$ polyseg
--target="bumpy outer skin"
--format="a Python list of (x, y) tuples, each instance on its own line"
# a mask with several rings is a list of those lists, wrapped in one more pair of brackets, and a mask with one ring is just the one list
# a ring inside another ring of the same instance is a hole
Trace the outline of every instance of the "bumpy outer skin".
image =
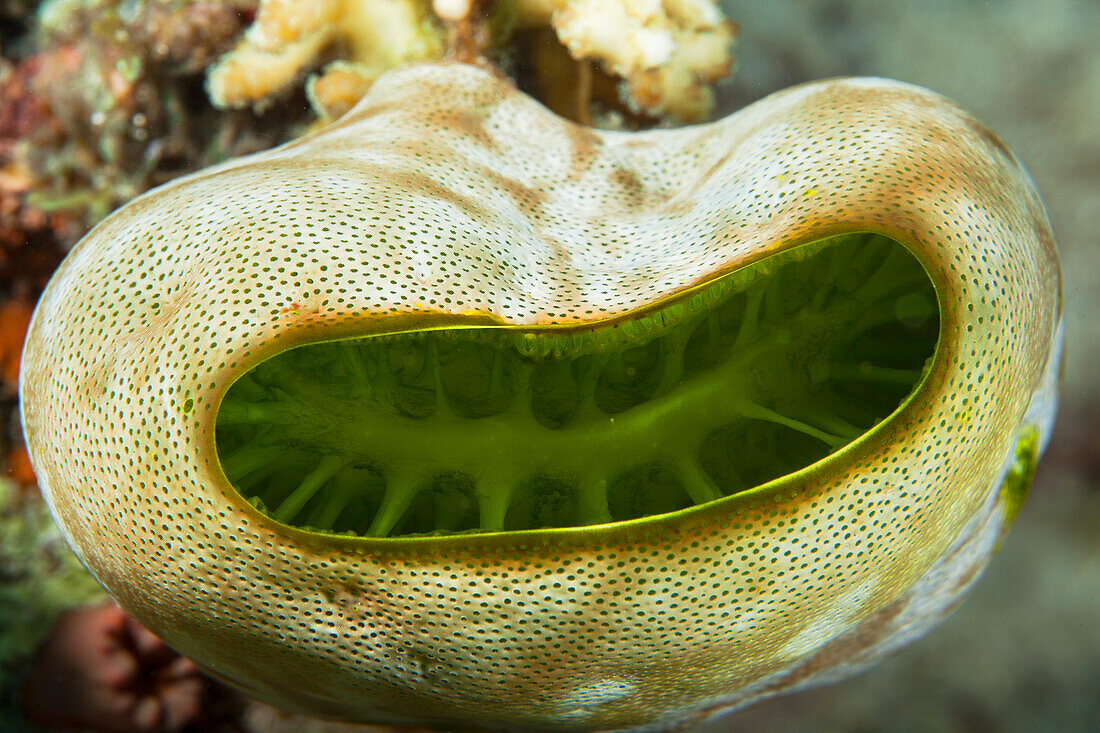
[[(143, 195), (100, 224), (70, 255), (44, 294), (27, 339), (21, 395), (27, 440), (42, 487), (74, 550), (123, 606), (182, 652), (255, 695), (285, 707), (351, 719), (558, 729), (664, 728), (860, 667), (922, 632), (948, 612), (985, 564), (1016, 505), (1001, 489), (1023, 427), (1036, 426), (1041, 446), (1051, 424), (1060, 335), (1060, 277), (1048, 220), (1023, 168), (984, 126), (928, 90), (886, 80), (845, 78), (793, 88), (710, 125), (636, 134), (602, 133), (569, 125), (482, 70), (447, 64), (391, 72), (339, 123), (281, 148), (197, 173)], [(913, 400), (868, 434), (816, 465), (758, 489), (673, 515), (582, 529), (414, 539), (332, 538), (289, 529), (253, 511), (230, 487), (214, 454), (213, 415), (230, 382), (261, 359), (297, 343), (442, 323), (537, 325), (611, 318), (782, 249), (844, 231), (878, 231), (901, 241), (923, 262), (937, 288), (943, 325), (934, 364)]]

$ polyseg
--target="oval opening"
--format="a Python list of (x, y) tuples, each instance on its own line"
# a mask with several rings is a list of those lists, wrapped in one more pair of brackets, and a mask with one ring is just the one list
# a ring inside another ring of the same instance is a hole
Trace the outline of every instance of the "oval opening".
[(665, 514), (733, 495), (804, 468), (859, 437), (897, 409), (919, 384), (935, 353), (940, 321), (934, 287), (918, 261), (900, 244), (876, 233), (838, 236), (776, 255), (626, 319), (574, 329), (450, 328), (305, 345), (282, 352), (242, 375), (227, 392), (217, 415), (216, 442), (224, 473), (244, 498), (280, 522), (308, 530), (377, 537), (585, 526)]

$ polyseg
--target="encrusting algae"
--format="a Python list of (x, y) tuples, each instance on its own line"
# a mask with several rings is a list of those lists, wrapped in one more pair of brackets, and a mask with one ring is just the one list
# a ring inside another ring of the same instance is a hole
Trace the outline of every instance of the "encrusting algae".
[(880, 79), (838, 79), (789, 89), (710, 125), (629, 134), (573, 125), (476, 65), (445, 62), (387, 71), (339, 121), (278, 149), (206, 169), (144, 195), (106, 219), (75, 248), (41, 298), (28, 335), (21, 380), (23, 423), (39, 483), (70, 544), (122, 606), (177, 649), (252, 695), (294, 710), (346, 720), (540, 730), (663, 729), (865, 667), (937, 623), (972, 585), (1020, 504), (1035, 456), (1049, 439), (1061, 347), (1060, 273), (1047, 217), (1025, 171), (989, 130), (950, 102), (924, 89)]

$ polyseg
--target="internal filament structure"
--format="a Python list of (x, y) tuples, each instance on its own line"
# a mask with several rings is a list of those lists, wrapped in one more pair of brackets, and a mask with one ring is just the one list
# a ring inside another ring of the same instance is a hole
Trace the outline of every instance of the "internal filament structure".
[(382, 536), (503, 531), (594, 525), (667, 513), (723, 498), (800, 470), (857, 438), (897, 409), (918, 385), (935, 352), (940, 327), (935, 291), (924, 269), (902, 245), (882, 235), (853, 233), (779, 253), (627, 319), (564, 327), (520, 329), (505, 327), (443, 328), (305, 345), (279, 353), (240, 377), (228, 391), (218, 411), (216, 440), (223, 471), (242, 496), (278, 521), (317, 532)]

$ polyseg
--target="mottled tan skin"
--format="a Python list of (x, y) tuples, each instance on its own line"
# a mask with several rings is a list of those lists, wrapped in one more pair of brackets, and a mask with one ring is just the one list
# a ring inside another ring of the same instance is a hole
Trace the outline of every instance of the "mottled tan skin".
[[(926, 90), (886, 80), (832, 80), (784, 91), (712, 125), (634, 134), (601, 133), (567, 124), (484, 71), (459, 65), (430, 65), (389, 73), (351, 113), (323, 131), (272, 151), (196, 173), (140, 197), (98, 226), (70, 255), (43, 296), (27, 339), (21, 395), (27, 444), (52, 509), (75, 550), (123, 606), (174, 647), (259, 698), (317, 715), (363, 720), (565, 730), (671, 727), (798, 685), (842, 675), (923, 632), (950, 609), (985, 564), (1011, 511), (1001, 492), (1022, 428), (1049, 433), (1060, 336), (1060, 277), (1049, 224), (1025, 171), (988, 130), (948, 101)], [(259, 361), (294, 344), (440, 324), (578, 325), (621, 316), (777, 251), (848, 230), (887, 233), (922, 261), (938, 291), (942, 334), (931, 369), (912, 399), (875, 429), (817, 464), (768, 485), (679, 513), (602, 526), (439, 538), (370, 539), (314, 535), (278, 524), (245, 504), (223, 476), (214, 449), (214, 414), (231, 381)]]

